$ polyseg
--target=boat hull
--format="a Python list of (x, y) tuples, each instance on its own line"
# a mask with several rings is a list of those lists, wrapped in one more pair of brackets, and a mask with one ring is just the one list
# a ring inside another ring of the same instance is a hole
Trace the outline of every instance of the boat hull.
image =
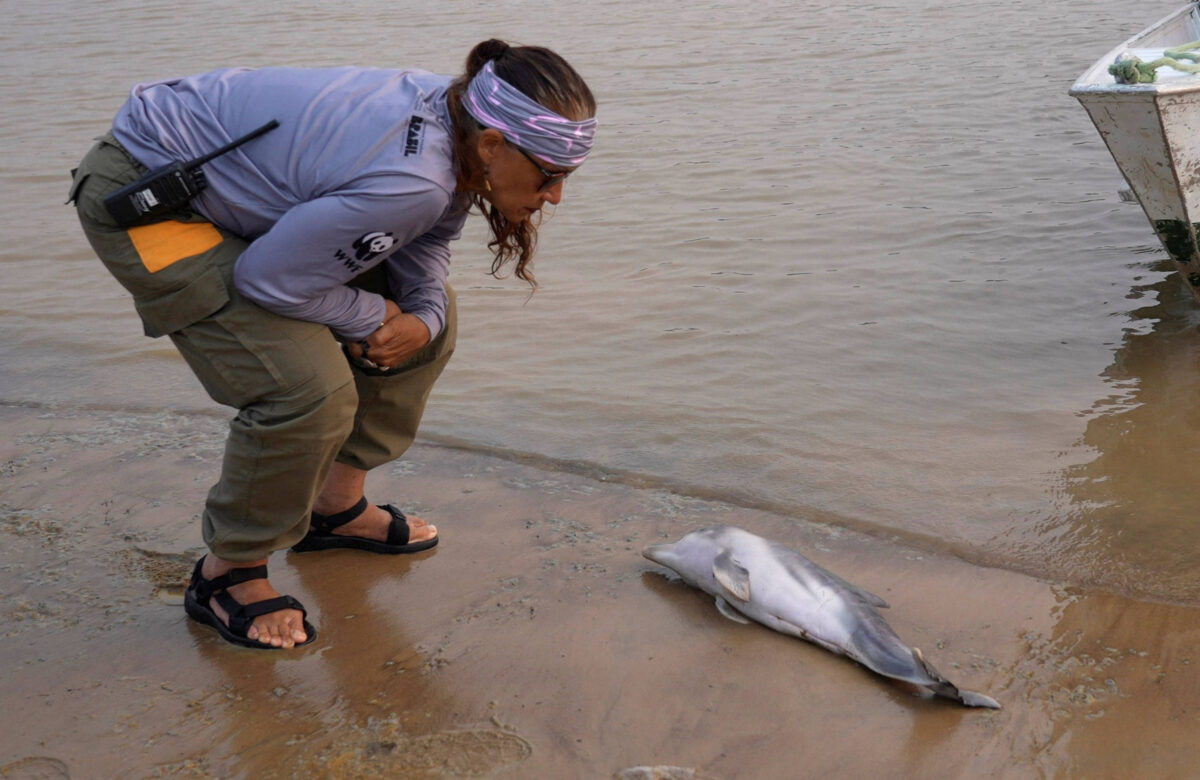
[(1189, 4), (1110, 51), (1079, 78), (1069, 92), (1083, 105), (1162, 244), (1194, 296), (1200, 302), (1200, 165), (1200, 74), (1188, 74), (1166, 67), (1157, 69), (1158, 78), (1154, 83), (1118, 84), (1106, 70), (1119, 56), (1133, 54), (1147, 63), (1161, 55), (1162, 50), (1200, 39), (1200, 3)]

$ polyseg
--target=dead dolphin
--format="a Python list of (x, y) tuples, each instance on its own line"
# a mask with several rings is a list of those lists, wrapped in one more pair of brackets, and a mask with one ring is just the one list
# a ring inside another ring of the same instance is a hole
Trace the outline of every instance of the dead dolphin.
[(846, 655), (880, 675), (926, 687), (934, 693), (972, 707), (1000, 708), (999, 703), (986, 695), (957, 688), (926, 661), (919, 650), (906, 645), (874, 608), (889, 606), (884, 600), (847, 582), (789, 548), (733, 526), (716, 526), (687, 534), (675, 543), (651, 545), (642, 552), (645, 557), (678, 573), (685, 582), (716, 597), (716, 606), (723, 616), (747, 624), (746, 616), (774, 630), (810, 641), (837, 654)]

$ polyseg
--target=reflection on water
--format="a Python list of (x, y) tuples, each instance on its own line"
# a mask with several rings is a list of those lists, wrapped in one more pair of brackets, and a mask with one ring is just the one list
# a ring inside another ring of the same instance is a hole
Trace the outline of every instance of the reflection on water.
[(1133, 311), (1129, 330), (1105, 376), (1112, 387), (1122, 389), (1122, 397), (1099, 403), (1089, 417), (1082, 443), (1096, 453), (1093, 460), (1065, 470), (1061, 520), (1043, 523), (1038, 530), (1042, 542), (1049, 542), (1052, 559), (1068, 563), (1074, 577), (1127, 592), (1193, 602), (1200, 599), (1200, 544), (1200, 437), (1200, 312), (1174, 274), (1134, 292), (1149, 304)]

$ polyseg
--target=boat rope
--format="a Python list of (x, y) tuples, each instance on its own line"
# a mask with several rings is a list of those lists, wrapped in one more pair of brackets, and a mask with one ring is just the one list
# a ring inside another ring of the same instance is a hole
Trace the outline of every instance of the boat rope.
[[(1152, 83), (1156, 81), (1156, 71), (1158, 67), (1168, 66), (1181, 72), (1192, 73), (1200, 73), (1200, 65), (1196, 64), (1200, 59), (1200, 54), (1190, 53), (1195, 49), (1200, 49), (1200, 41), (1196, 41), (1164, 50), (1163, 56), (1151, 62), (1144, 62), (1135, 55), (1127, 53), (1122, 55), (1108, 68), (1108, 72), (1113, 76), (1118, 84)], [(1180, 62), (1185, 59), (1191, 62)]]

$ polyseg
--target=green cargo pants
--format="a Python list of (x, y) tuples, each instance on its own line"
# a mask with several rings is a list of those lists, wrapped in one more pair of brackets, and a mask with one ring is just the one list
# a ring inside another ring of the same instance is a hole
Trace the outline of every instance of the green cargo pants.
[[(239, 410), (230, 425), (220, 478), (208, 494), (203, 517), (203, 539), (215, 555), (233, 561), (252, 561), (294, 544), (307, 532), (312, 504), (334, 460), (366, 470), (398, 458), (413, 442), (430, 390), (454, 351), (456, 335), (455, 295), (449, 287), (445, 327), (439, 335), (394, 372), (371, 377), (350, 364), (327, 326), (272, 314), (242, 297), (232, 283), (233, 266), (248, 242), (209, 223), (201, 216), (185, 208), (158, 223), (126, 229), (116, 226), (103, 204), (104, 196), (146, 173), (109, 133), (95, 144), (74, 172), (70, 193), (89, 243), (111, 273), (130, 292), (148, 337), (169, 336), (213, 400)], [(353, 280), (357, 287), (389, 295), (382, 265)]]

